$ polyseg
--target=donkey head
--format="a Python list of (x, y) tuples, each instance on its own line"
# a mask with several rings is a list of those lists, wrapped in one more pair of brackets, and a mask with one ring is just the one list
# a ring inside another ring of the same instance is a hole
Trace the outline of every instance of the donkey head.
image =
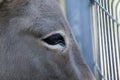
[(80, 52), (77, 46), (66, 21), (59, 8), (58, 4), (56, 0), (0, 0), (0, 80), (94, 80), (94, 78), (88, 67), (85, 63), (81, 56)]

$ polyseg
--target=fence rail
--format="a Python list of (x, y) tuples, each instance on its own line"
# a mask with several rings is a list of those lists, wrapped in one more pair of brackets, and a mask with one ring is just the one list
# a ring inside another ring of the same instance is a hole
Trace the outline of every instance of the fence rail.
[[(96, 64), (98, 64), (97, 68), (95, 69), (99, 70), (96, 72), (96, 76), (98, 77), (98, 80), (120, 80), (120, 0), (94, 0), (94, 5), (92, 7), (93, 26), (92, 31), (93, 29), (94, 49), (94, 53)], [(100, 70), (99, 68), (98, 66), (100, 66)], [(102, 76), (97, 76), (100, 75)]]

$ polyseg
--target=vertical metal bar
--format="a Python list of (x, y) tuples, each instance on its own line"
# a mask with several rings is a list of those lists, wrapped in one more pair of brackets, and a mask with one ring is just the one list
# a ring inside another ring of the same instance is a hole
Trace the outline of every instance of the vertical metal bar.
[[(117, 57), (118, 69), (118, 80), (120, 80), (120, 26), (118, 24), (117, 26), (117, 31), (118, 43), (118, 52)], [(117, 10), (116, 14), (117, 12), (116, 16), (117, 14), (117, 19), (120, 24), (120, 0), (118, 0), (117, 8), (116, 12)], [(119, 16), (118, 17), (118, 15), (119, 15)]]
[[(117, 78), (115, 79), (119, 80), (119, 67), (118, 69), (119, 63), (119, 42), (118, 29), (118, 25), (116, 23), (115, 31), (115, 35), (116, 47), (116, 70)], [(117, 18), (117, 14), (118, 6), (120, 1), (116, 0), (115, 9), (115, 17), (117, 21), (118, 19)]]
[(119, 77), (119, 80), (120, 80), (120, 26), (118, 26), (118, 32), (119, 44), (118, 49), (119, 47), (119, 55), (118, 66), (119, 70), (118, 68), (119, 75), (118, 73)]
[[(106, 14), (107, 15), (106, 19), (107, 23), (107, 33), (108, 41), (107, 39), (108, 43), (108, 70), (109, 80), (111, 80), (111, 67), (110, 58), (111, 54), (110, 56), (111, 52), (111, 49), (110, 36), (111, 35), (110, 30), (110, 19), (108, 15)], [(109, 0), (107, 0), (106, 3), (107, 10), (109, 13), (109, 2), (110, 4)]]
[[(113, 66), (112, 64), (113, 68), (113, 76), (114, 76), (112, 80), (115, 80), (115, 75), (116, 77), (115, 72), (115, 56), (114, 58), (115, 50), (115, 46), (114, 33), (114, 26), (115, 28), (113, 20), (111, 18), (112, 27), (111, 25), (112, 38), (112, 54), (113, 62), (112, 60)], [(111, 13), (113, 16), (113, 8), (114, 0), (112, 0), (111, 5)]]
[[(104, 54), (103, 49), (103, 42), (102, 31), (101, 27), (103, 26), (102, 19), (102, 11), (99, 7), (98, 17), (100, 17), (97, 19), (100, 19), (99, 28), (98, 27), (99, 33), (99, 42), (100, 46), (99, 44), (100, 52), (100, 62), (101, 74), (104, 75), (104, 67), (103, 54)], [(101, 80), (104, 80), (102, 77)], [(98, 1), (101, 2), (101, 0)]]
[[(112, 42), (111, 44), (112, 40), (111, 37), (112, 39), (111, 29), (112, 25), (111, 27), (112, 23), (111, 25), (111, 19), (108, 15), (107, 19), (108, 25), (108, 43), (109, 51), (108, 49), (109, 53), (109, 58), (110, 64), (109, 62), (110, 67), (110, 71), (109, 76), (110, 74), (110, 80), (114, 79), (113, 78), (113, 69), (112, 65), (113, 67), (112, 62)], [(111, 2), (108, 0), (107, 4), (108, 2), (108, 12), (110, 12), (110, 6)]]
[[(105, 80), (108, 80), (107, 70), (107, 66), (106, 63), (107, 65), (106, 58), (106, 39), (105, 41), (106, 37), (105, 32), (106, 34), (105, 29), (106, 25), (104, 24), (106, 24), (105, 19), (105, 14), (103, 10), (102, 11), (102, 16), (101, 14), (102, 18), (102, 24), (103, 22), (102, 30), (103, 42), (103, 47), (104, 53), (103, 54), (104, 66), (104, 70)], [(101, 1), (102, 5), (105, 9), (105, 4), (104, 6), (105, 2), (102, 0)]]
[[(114, 66), (113, 61), (113, 56), (114, 52), (112, 51), (114, 51), (113, 47), (114, 49), (113, 44), (114, 44), (113, 41), (114, 43), (113, 34), (113, 23), (111, 18), (109, 17), (110, 22), (109, 20), (110, 26), (110, 45), (111, 43), (110, 49), (110, 53), (111, 51), (110, 56), (111, 68), (111, 80), (114, 80), (114, 75), (113, 64)], [(110, 0), (110, 4), (109, 2), (110, 6), (109, 4), (110, 11), (110, 14), (112, 14), (112, 6), (113, 0)]]
[[(109, 40), (108, 33), (109, 21), (108, 20), (108, 16), (105, 12), (105, 18), (106, 23), (105, 26), (106, 24), (105, 29), (106, 34), (105, 32), (106, 38), (106, 59), (107, 63), (106, 61), (107, 65), (106, 63), (107, 67), (107, 71), (108, 79), (106, 80), (111, 80), (110, 77), (111, 79), (110, 72), (110, 64), (109, 60), (110, 62), (109, 57), (109, 43), (108, 38)], [(106, 0), (104, 6), (105, 4), (105, 8), (108, 12), (108, 1), (110, 0)]]
[[(118, 80), (117, 77), (117, 69), (116, 66), (117, 68), (116, 63), (116, 52), (117, 54), (116, 47), (117, 49), (116, 45), (116, 41), (117, 43), (116, 38), (116, 34), (117, 30), (116, 32), (117, 28), (116, 24), (117, 23), (113, 22), (113, 27), (114, 31), (113, 29), (114, 37), (114, 52), (113, 57), (114, 67), (113, 65), (114, 69), (114, 77), (115, 75), (114, 79), (117, 80)], [(113, 3), (112, 10), (113, 14), (112, 14), (115, 19), (116, 19), (115, 16), (115, 12), (116, 0), (112, 0), (115, 1)]]
[[(108, 55), (107, 47), (108, 49), (107, 38), (107, 29), (106, 31), (107, 27), (106, 16), (106, 14), (103, 10), (103, 26), (104, 24), (103, 28), (104, 32), (104, 36), (105, 42), (104, 41), (105, 49), (105, 55), (104, 53), (105, 57), (105, 63), (106, 61), (105, 65), (106, 64), (105, 68), (105, 72), (106, 80), (109, 80), (108, 77), (109, 79), (108, 74), (108, 63), (109, 59), (108, 61), (108, 57), (107, 53)], [(102, 1), (104, 2), (102, 4), (105, 9), (106, 9), (106, 1)]]
[[(98, 11), (99, 14), (98, 15), (100, 20), (99, 29), (99, 40), (100, 46), (99, 44), (100, 50), (100, 64), (101, 72), (104, 76), (104, 67), (103, 54), (104, 54), (103, 49), (103, 43), (102, 39), (103, 41), (102, 36), (102, 31), (101, 27), (103, 26), (102, 21), (102, 12), (100, 8), (99, 9), (99, 13)], [(103, 79), (102, 78), (102, 80), (103, 80)]]
[(97, 80), (99, 80), (99, 72), (98, 74), (99, 70), (98, 72), (98, 67), (96, 66), (98, 62), (98, 55), (100, 54), (98, 50), (99, 49), (98, 46), (98, 39), (99, 41), (98, 37), (99, 39), (98, 34), (98, 23), (99, 25), (98, 16), (98, 7), (95, 3), (95, 5), (92, 5), (92, 21), (93, 27), (90, 29), (94, 32), (92, 33), (93, 37), (92, 35), (93, 41), (93, 45), (94, 49), (93, 47), (94, 55), (94, 61), (96, 62), (95, 69), (95, 76)]

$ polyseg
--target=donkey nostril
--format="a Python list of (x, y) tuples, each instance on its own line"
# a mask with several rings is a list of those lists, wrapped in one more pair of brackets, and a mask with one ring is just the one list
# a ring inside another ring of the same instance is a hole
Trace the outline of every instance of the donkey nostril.
[(65, 42), (65, 41), (62, 35), (58, 33), (57, 33), (55, 34), (54, 34), (50, 36), (46, 37), (48, 38), (42, 39), (42, 40), (48, 44), (51, 45), (55, 46), (53, 45), (58, 45), (59, 43), (59, 45), (64, 47), (66, 45)]

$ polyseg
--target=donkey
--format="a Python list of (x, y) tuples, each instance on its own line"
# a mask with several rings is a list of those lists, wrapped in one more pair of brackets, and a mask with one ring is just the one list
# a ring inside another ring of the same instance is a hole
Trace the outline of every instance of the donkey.
[(56, 0), (0, 0), (0, 80), (95, 80), (94, 77), (89, 68), (84, 61), (73, 37), (71, 31), (68, 26), (69, 26), (60, 9), (58, 5), (58, 1)]

